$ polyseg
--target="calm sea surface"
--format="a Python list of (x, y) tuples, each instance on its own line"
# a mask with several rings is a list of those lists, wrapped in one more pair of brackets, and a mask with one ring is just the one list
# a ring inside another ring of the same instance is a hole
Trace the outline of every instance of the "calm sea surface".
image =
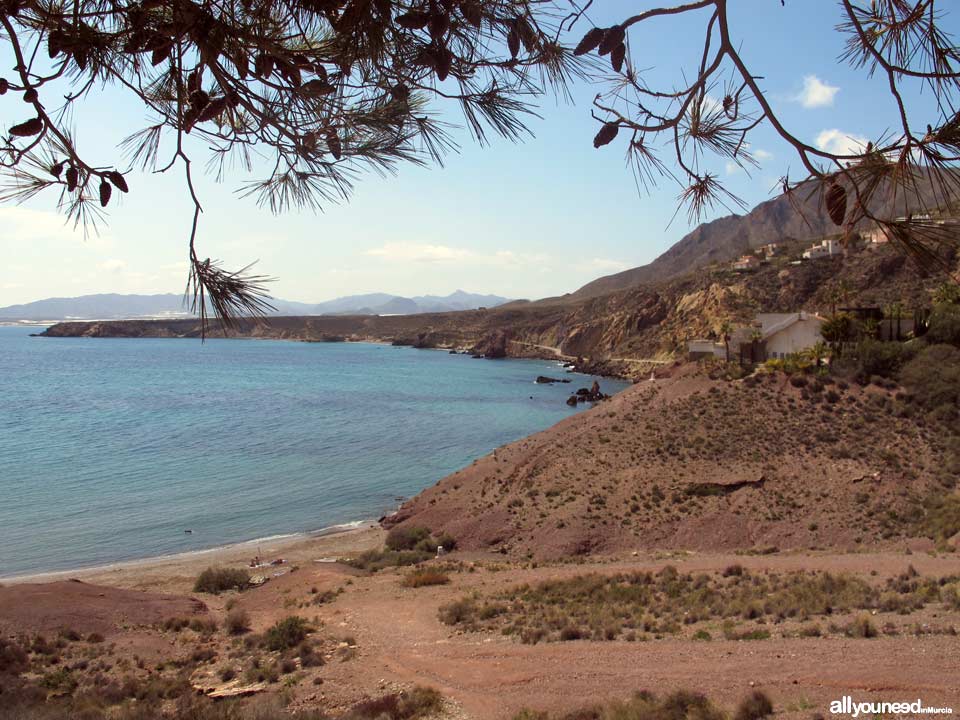
[[(310, 344), (293, 342), (213, 339), (202, 345), (195, 340), (30, 338), (38, 329), (0, 326), (0, 576), (82, 567), (206, 548), (280, 534), (297, 533), (376, 516), (395, 507), (399, 496), (410, 496), (494, 448), (547, 427), (576, 411), (563, 403), (570, 391), (593, 382), (590, 376), (567, 375), (553, 362), (525, 360), (484, 361), (437, 351), (364, 344)], [(535, 385), (538, 374), (573, 378), (573, 384)], [(601, 385), (608, 394), (624, 389), (624, 383), (601, 379)]]

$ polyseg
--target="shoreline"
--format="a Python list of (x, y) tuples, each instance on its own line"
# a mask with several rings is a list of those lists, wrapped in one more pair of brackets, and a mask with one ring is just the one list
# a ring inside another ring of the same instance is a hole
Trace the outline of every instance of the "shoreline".
[(318, 552), (351, 553), (365, 550), (374, 537), (378, 538), (384, 533), (377, 520), (365, 519), (330, 526), (307, 532), (275, 535), (236, 542), (204, 549), (125, 560), (100, 565), (60, 570), (42, 571), (10, 576), (0, 576), (0, 586), (73, 580), (100, 582), (106, 579), (115, 580), (121, 578), (129, 580), (152, 576), (156, 579), (167, 579), (177, 572), (182, 572), (200, 566), (242, 563), (246, 568), (252, 553), (262, 552), (266, 560), (283, 553), (284, 564), (276, 566), (260, 566), (256, 570), (265, 571), (276, 569), (288, 571), (292, 564)]

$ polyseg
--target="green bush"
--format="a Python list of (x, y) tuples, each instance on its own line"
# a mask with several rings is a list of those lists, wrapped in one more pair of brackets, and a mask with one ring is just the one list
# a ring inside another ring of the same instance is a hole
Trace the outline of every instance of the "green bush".
[(945, 420), (955, 417), (960, 403), (960, 349), (949, 345), (931, 345), (923, 350), (905, 366), (900, 374), (900, 379), (916, 403), (926, 411), (946, 415)]
[(300, 645), (312, 630), (304, 618), (297, 616), (289, 616), (278, 621), (275, 625), (268, 629), (264, 635), (264, 643), (267, 648), (274, 651), (283, 651)]
[(373, 572), (390, 567), (401, 567), (419, 564), (434, 557), (433, 552), (414, 550), (407, 551), (379, 550), (369, 550), (356, 557), (348, 560), (345, 563), (357, 569)]
[(249, 573), (246, 569), (238, 568), (221, 568), (209, 567), (200, 574), (194, 585), (194, 592), (201, 592), (213, 594), (218, 594), (232, 589), (243, 590), (249, 585), (250, 577)]
[(422, 527), (413, 526), (415, 527), (396, 527), (390, 530), (384, 543), (389, 550), (399, 551), (412, 550), (416, 549), (426, 551), (435, 550), (435, 545), (431, 540), (431, 535), (429, 529)]
[(885, 378), (895, 377), (900, 368), (916, 354), (916, 346), (908, 343), (886, 342), (870, 339), (865, 339), (856, 345), (853, 351), (846, 353), (832, 364), (837, 372), (850, 376), (862, 384), (867, 384), (874, 375)]
[(960, 495), (951, 494), (929, 497), (925, 503), (926, 514), (921, 523), (921, 530), (929, 537), (938, 541), (945, 541), (960, 532)]
[(941, 343), (960, 346), (960, 305), (948, 304), (943, 304), (935, 307), (930, 317), (928, 331), (925, 338), (931, 343)]

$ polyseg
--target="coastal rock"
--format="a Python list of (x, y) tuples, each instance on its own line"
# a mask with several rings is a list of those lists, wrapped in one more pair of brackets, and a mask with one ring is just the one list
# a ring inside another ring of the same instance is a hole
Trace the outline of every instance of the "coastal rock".
[(508, 344), (511, 338), (511, 332), (501, 329), (495, 331), (486, 335), (471, 349), (475, 355), (479, 354), (487, 358), (502, 358), (507, 357)]
[(535, 382), (538, 384), (568, 383), (572, 381), (568, 379), (559, 379), (541, 375), (536, 378)]
[(609, 398), (609, 396), (603, 393), (600, 388), (599, 382), (595, 380), (590, 388), (579, 388), (570, 398), (576, 398), (576, 402), (597, 402)]

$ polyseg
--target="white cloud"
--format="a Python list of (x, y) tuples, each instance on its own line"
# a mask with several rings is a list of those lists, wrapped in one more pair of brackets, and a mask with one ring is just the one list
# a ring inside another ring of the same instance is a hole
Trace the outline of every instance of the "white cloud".
[(804, 77), (803, 82), (803, 89), (796, 99), (804, 108), (815, 108), (832, 106), (839, 87), (832, 86), (824, 82), (814, 75), (809, 75)]
[(117, 259), (109, 259), (102, 262), (98, 265), (99, 269), (104, 272), (117, 273), (125, 269), (127, 265), (125, 261)]
[(816, 146), (821, 150), (836, 155), (855, 155), (863, 152), (868, 142), (867, 138), (857, 135), (843, 132), (837, 129), (825, 129), (819, 133), (816, 139)]
[(762, 149), (757, 149), (751, 151), (755, 159), (759, 161), (769, 160), (773, 158), (773, 154), (772, 153)]
[(472, 253), (468, 250), (441, 245), (406, 242), (390, 242), (380, 247), (367, 250), (364, 254), (369, 256), (378, 257), (389, 260), (396, 260), (433, 263), (438, 262), (446, 262), (463, 260), (471, 257)]
[(593, 258), (586, 264), (593, 270), (611, 273), (629, 269), (634, 266), (629, 263), (615, 259), (603, 258)]
[(481, 253), (468, 249), (436, 244), (408, 242), (388, 242), (381, 246), (364, 251), (364, 255), (379, 258), (393, 262), (405, 262), (453, 265), (462, 266), (492, 266), (520, 268), (535, 264), (542, 264), (550, 259), (545, 255), (539, 254), (518, 253), (511, 250), (500, 250), (489, 253)]
[(103, 250), (113, 246), (112, 238), (108, 235), (100, 235), (91, 231), (85, 239), (82, 226), (75, 228), (72, 222), (68, 223), (64, 215), (55, 212), (38, 210), (20, 206), (0, 207), (0, 225), (4, 232), (4, 237), (19, 242), (72, 239), (81, 241), (96, 250)]

